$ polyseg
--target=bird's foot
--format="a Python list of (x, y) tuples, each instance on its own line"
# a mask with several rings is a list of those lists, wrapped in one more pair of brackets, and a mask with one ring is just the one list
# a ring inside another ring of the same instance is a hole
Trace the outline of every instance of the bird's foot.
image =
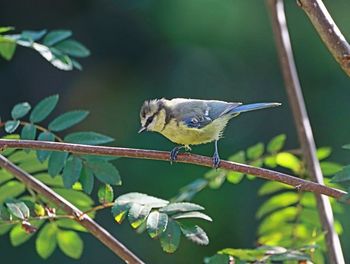
[(179, 153), (180, 149), (184, 148), (182, 147), (184, 146), (178, 146), (174, 148), (173, 148), (170, 153), (170, 162), (172, 165), (172, 162), (176, 161), (178, 153)]
[(219, 156), (217, 152), (215, 152), (212, 158), (212, 163), (213, 161), (212, 165), (213, 163), (213, 168), (217, 169), (219, 167), (220, 163), (220, 161), (221, 161)]

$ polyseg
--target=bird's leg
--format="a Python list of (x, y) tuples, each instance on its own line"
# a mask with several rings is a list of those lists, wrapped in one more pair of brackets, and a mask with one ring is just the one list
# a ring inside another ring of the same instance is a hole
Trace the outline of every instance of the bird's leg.
[(213, 166), (216, 170), (219, 166), (220, 162), (220, 158), (218, 152), (218, 145), (217, 147), (218, 140), (215, 140), (215, 147), (214, 154), (212, 159), (213, 163)]
[(177, 146), (171, 150), (170, 155), (170, 163), (173, 163), (171, 162), (176, 161), (177, 157), (177, 156), (179, 152), (182, 148), (187, 148), (184, 146)]

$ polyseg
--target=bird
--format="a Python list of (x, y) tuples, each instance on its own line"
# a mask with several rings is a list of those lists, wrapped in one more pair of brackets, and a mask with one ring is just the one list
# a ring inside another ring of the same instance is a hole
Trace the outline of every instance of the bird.
[(214, 168), (218, 168), (220, 163), (220, 159), (218, 151), (218, 140), (222, 138), (224, 129), (229, 121), (241, 113), (256, 110), (274, 107), (281, 105), (280, 103), (263, 103), (243, 104), (239, 102), (228, 102), (216, 100), (203, 100), (197, 99), (175, 98), (170, 100), (163, 98), (161, 99), (146, 100), (141, 107), (140, 114), (141, 127), (139, 133), (146, 131), (157, 132), (161, 134), (177, 145), (170, 151), (170, 162), (175, 161), (180, 150), (184, 148), (185, 150), (190, 151), (192, 145), (196, 145), (208, 143), (214, 141), (214, 154), (212, 158), (212, 164)]

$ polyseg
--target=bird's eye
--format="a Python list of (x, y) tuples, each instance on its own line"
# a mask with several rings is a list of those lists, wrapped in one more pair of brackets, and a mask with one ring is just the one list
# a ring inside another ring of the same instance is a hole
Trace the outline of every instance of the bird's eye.
[(154, 117), (154, 115), (152, 116), (150, 116), (147, 120), (145, 125), (146, 127), (153, 121)]

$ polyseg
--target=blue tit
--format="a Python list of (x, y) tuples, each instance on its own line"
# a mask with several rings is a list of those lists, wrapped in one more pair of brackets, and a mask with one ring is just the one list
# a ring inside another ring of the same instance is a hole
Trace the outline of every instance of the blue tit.
[(202, 100), (178, 98), (168, 100), (163, 98), (153, 100), (145, 101), (140, 111), (141, 127), (139, 133), (146, 131), (153, 131), (161, 134), (173, 142), (179, 145), (172, 150), (170, 154), (170, 161), (176, 160), (177, 154), (182, 147), (190, 151), (190, 145), (195, 145), (207, 143), (215, 141), (215, 149), (213, 157), (213, 167), (216, 168), (219, 166), (220, 160), (218, 152), (217, 142), (222, 136), (225, 128), (229, 120), (243, 112), (279, 106), (281, 103), (258, 103), (243, 105), (241, 103), (212, 100)]

